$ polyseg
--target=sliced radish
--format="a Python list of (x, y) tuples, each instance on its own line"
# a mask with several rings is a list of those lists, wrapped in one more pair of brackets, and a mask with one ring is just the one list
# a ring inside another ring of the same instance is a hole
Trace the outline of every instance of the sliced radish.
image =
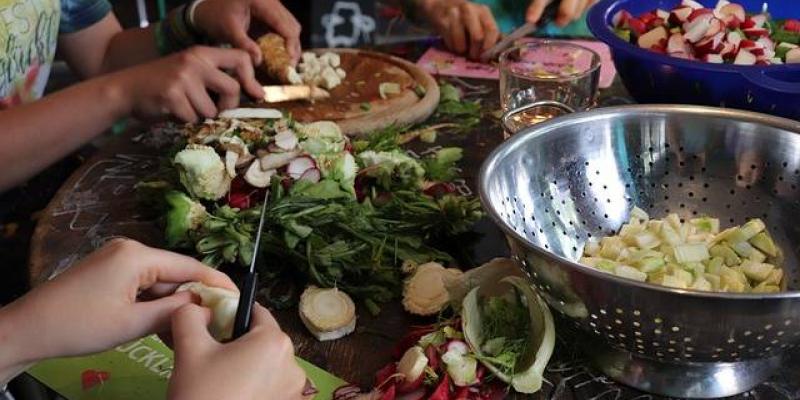
[(642, 48), (649, 49), (655, 46), (657, 47), (661, 47), (661, 41), (667, 39), (667, 30), (663, 27), (657, 27), (640, 36), (638, 40), (638, 45)]
[(788, 19), (790, 20), (786, 20), (783, 26), (784, 29), (791, 32), (800, 32), (800, 22), (796, 19)]
[(657, 17), (656, 13), (651, 11), (652, 12), (647, 12), (640, 15), (639, 15), (638, 19), (642, 21), (643, 23), (648, 24), (653, 20), (657, 18)]
[(719, 53), (722, 57), (734, 57), (735, 53), (737, 49), (735, 45), (729, 42), (723, 42), (723, 46)]
[(451, 340), (451, 341), (447, 343), (447, 351), (451, 351), (456, 352), (460, 354), (466, 354), (469, 352), (469, 348), (467, 344), (463, 341), (459, 340)]
[(656, 12), (657, 17), (662, 19), (666, 21), (668, 18), (669, 20), (670, 12), (667, 11), (662, 9), (657, 9)]
[(646, 24), (644, 24), (641, 20), (632, 17), (627, 20), (627, 25), (636, 35), (640, 35), (646, 32), (647, 30)]
[(763, 48), (770, 50), (775, 48), (775, 43), (768, 37), (763, 37), (756, 40), (756, 43), (760, 44)]
[(721, 13), (721, 9), (726, 6), (730, 4), (732, 4), (727, 0), (719, 0), (716, 5), (714, 9), (715, 16), (716, 14), (718, 18), (722, 15)]
[(709, 38), (721, 33), (724, 34), (725, 30), (725, 23), (721, 20), (717, 18), (713, 18), (710, 22), (709, 27), (704, 36), (705, 38)]
[(702, 60), (711, 63), (722, 64), (724, 61), (721, 55), (717, 54), (706, 54)]
[(686, 53), (686, 43), (681, 33), (674, 33), (669, 36), (667, 47), (667, 52), (671, 54), (676, 53)]
[(687, 21), (693, 10), (691, 7), (685, 6), (686, 7), (681, 7), (673, 9), (670, 13), (668, 21), (674, 25), (679, 25)]
[(698, 17), (693, 21), (685, 24), (685, 31), (684, 36), (688, 41), (692, 43), (696, 43), (703, 38), (710, 27), (713, 16), (709, 14), (705, 14)]
[[(412, 392), (403, 394), (397, 397), (396, 396), (396, 400), (423, 400), (426, 396), (426, 392), (425, 388), (420, 387)], [(398, 392), (401, 392), (398, 386)]]
[(275, 144), (280, 148), (284, 150), (292, 150), (296, 147), (298, 143), (298, 139), (294, 132), (288, 129), (280, 132), (275, 135)]
[(257, 188), (264, 188), (270, 185), (272, 176), (277, 172), (273, 169), (264, 170), (258, 161), (253, 161), (246, 171), (244, 176), (244, 180), (251, 185)]
[(756, 56), (748, 50), (742, 49), (738, 53), (734, 60), (734, 64), (739, 65), (754, 65), (757, 60)]
[(288, 164), (300, 154), (296, 151), (289, 151), (291, 152), (277, 153), (269, 153), (263, 156), (259, 159), (262, 169), (267, 170), (272, 169), (276, 169), (284, 166)]
[(314, 160), (312, 158), (305, 156), (301, 157), (294, 158), (288, 165), (287, 172), (292, 179), (298, 179), (308, 170), (316, 167)]
[(319, 169), (315, 168), (311, 168), (302, 173), (302, 174), (299, 179), (300, 180), (305, 180), (310, 182), (315, 183), (319, 182), (321, 179), (321, 174)]
[(745, 29), (757, 27), (754, 21), (753, 21), (750, 16), (746, 17), (744, 21), (740, 24), (740, 28)]
[(657, 27), (658, 27), (662, 26), (666, 28), (666, 24), (664, 19), (660, 18), (653, 18), (647, 25), (648, 30), (651, 30)]
[(721, 31), (716, 36), (707, 38), (702, 40), (695, 46), (695, 50), (697, 54), (702, 55), (708, 54), (710, 53), (717, 54), (721, 52), (723, 47), (722, 42), (724, 35)]
[(763, 58), (758, 58), (755, 64), (756, 65), (764, 66), (771, 65), (769, 59)]
[(793, 48), (786, 53), (785, 60), (786, 64), (796, 64), (800, 63), (800, 48)]
[(763, 27), (765, 24), (767, 20), (767, 16), (763, 14), (757, 14), (759, 15), (754, 15), (750, 17), (751, 21), (755, 24), (754, 27), (759, 28)]
[(757, 42), (747, 39), (742, 39), (739, 44), (739, 47), (747, 49), (748, 48), (753, 48), (758, 47), (758, 46)]
[(735, 31), (732, 31), (727, 33), (726, 40), (733, 45), (738, 48), (742, 39), (743, 39), (739, 33)]
[(762, 37), (766, 37), (769, 35), (769, 31), (767, 29), (763, 28), (746, 28), (748, 29), (743, 29), (743, 31), (747, 37), (753, 39), (757, 39)]
[(699, 9), (693, 9), (693, 10), (689, 16), (688, 19), (689, 22), (693, 21), (702, 15), (708, 14), (713, 16), (713, 12), (711, 9), (705, 8), (701, 8)]
[(612, 23), (615, 28), (622, 28), (626, 26), (628, 20), (633, 17), (628, 11), (624, 10), (619, 10), (612, 18)]
[(690, 7), (694, 9), (700, 9), (705, 7), (701, 4), (693, 0), (682, 0), (681, 5)]
[(725, 17), (735, 17), (740, 23), (744, 21), (746, 17), (745, 9), (740, 4), (732, 3), (724, 6), (720, 9), (720, 14)]

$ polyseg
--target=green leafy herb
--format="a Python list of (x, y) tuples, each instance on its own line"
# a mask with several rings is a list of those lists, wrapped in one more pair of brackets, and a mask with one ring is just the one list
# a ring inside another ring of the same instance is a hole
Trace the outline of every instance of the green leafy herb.
[(451, 181), (457, 177), (459, 171), (455, 164), (462, 158), (463, 152), (461, 148), (452, 147), (439, 150), (430, 157), (426, 157), (421, 161), (425, 170), (427, 178), (432, 181), (441, 182), (446, 182)]
[(360, 106), (361, 110), (366, 111), (370, 111), (371, 109), (371, 104), (367, 102), (364, 102), (360, 104)]
[(456, 87), (448, 83), (441, 83), (440, 86), (441, 93), (440, 102), (434, 115), (437, 120), (441, 122), (448, 121), (458, 123), (462, 130), (469, 129), (477, 125), (480, 121), (482, 116), (480, 103), (476, 101), (463, 100), (460, 93)]

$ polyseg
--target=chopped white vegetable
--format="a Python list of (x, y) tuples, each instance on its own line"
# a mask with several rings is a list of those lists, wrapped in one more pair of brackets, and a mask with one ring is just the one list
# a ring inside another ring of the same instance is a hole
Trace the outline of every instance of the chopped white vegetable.
[(379, 94), (382, 99), (387, 99), (390, 95), (397, 94), (401, 93), (401, 89), (399, 84), (394, 82), (383, 82), (379, 84)]
[(299, 316), (306, 327), (319, 341), (335, 340), (352, 333), (355, 329), (356, 323), (355, 306), (351, 298), (345, 293), (335, 288), (326, 289), (310, 286), (305, 290), (301, 296), (299, 307)]
[(450, 298), (444, 282), (447, 276), (450, 279), (457, 278), (463, 274), (460, 270), (451, 268), (446, 269), (441, 265), (434, 262), (419, 265), (415, 270), (412, 276), (405, 281), (403, 291), (403, 298), (402, 302), (405, 309), (410, 313), (423, 316), (434, 315), (441, 311), (449, 302)]
[(397, 372), (403, 375), (403, 379), (407, 382), (414, 382), (422, 375), (429, 361), (421, 347), (417, 346), (413, 346), (407, 350), (397, 364)]
[(232, 338), (233, 327), (238, 305), (239, 298), (239, 294), (233, 291), (221, 288), (207, 286), (199, 282), (190, 282), (180, 286), (176, 291), (189, 291), (200, 297), (201, 301), (201, 306), (211, 309), (212, 313), (212, 319), (208, 328), (211, 335), (216, 339), (220, 341), (226, 340)]
[(218, 116), (219, 118), (228, 119), (279, 119), (283, 117), (282, 112), (276, 109), (262, 108), (236, 108), (222, 111)]

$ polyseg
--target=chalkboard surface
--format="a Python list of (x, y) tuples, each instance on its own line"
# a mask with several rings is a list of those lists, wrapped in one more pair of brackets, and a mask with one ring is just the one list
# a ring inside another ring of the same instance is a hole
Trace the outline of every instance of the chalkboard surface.
[(310, 30), (310, 39), (312, 47), (355, 47), (360, 45), (369, 44), (373, 42), (377, 25), (375, 15), (375, 2), (370, 0), (317, 0), (312, 3), (310, 25), (303, 27)]

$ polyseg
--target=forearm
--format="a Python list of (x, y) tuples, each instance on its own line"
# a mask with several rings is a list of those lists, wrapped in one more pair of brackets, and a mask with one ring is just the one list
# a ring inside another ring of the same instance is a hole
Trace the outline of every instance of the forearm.
[(121, 87), (118, 74), (114, 74), (87, 81), (57, 92), (30, 104), (13, 108), (0, 112), (0, 124), (3, 128), (0, 132), (0, 158), (6, 162), (3, 174), (0, 174), (0, 192), (26, 180), (49, 165), (74, 151), (113, 124), (116, 120), (130, 112), (124, 91)]
[(109, 72), (116, 71), (131, 66), (153, 60), (160, 57), (155, 36), (155, 30), (158, 25), (152, 25), (146, 28), (127, 29), (116, 34), (110, 41), (107, 49), (105, 53), (102, 65), (102, 72)]
[(20, 340), (27, 335), (15, 326), (9, 307), (0, 309), (0, 388), (4, 387), (9, 381), (24, 371), (36, 361), (23, 353), (25, 345)]

